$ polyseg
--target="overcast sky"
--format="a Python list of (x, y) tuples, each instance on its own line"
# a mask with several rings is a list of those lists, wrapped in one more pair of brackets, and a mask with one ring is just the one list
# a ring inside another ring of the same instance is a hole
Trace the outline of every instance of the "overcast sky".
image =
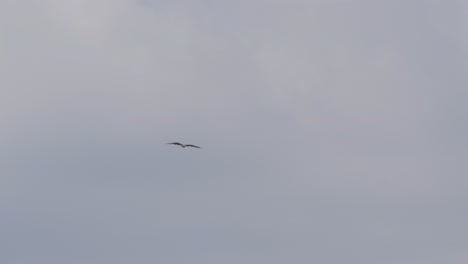
[[(235, 1), (193, 0), (0, 0), (0, 262), (7, 264), (155, 264), (261, 264), (307, 263), (336, 264), (468, 264), (468, 2), (464, 0), (386, 0), (239, 0)], [(201, 150), (165, 145), (172, 140), (201, 145)]]

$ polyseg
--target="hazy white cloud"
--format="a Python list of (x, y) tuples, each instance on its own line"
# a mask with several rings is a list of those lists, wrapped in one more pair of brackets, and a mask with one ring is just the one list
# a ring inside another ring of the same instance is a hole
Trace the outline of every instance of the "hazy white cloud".
[[(0, 196), (1, 221), (0, 260), (6, 263), (188, 263), (311, 263), (465, 263), (466, 230), (466, 172), (467, 122), (466, 91), (468, 66), (466, 4), (462, 1), (321, 1), (240, 1), (225, 3), (210, 1), (159, 1), (103, 0), (0, 2), (0, 141), (3, 145)], [(163, 144), (174, 139), (203, 145), (202, 151), (176, 149)]]

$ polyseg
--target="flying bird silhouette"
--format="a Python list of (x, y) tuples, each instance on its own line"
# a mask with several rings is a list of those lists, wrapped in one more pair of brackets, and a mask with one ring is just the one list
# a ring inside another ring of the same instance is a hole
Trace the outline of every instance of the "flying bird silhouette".
[(168, 144), (177, 145), (183, 148), (187, 147), (191, 147), (200, 149), (201, 147), (195, 145), (189, 144), (182, 144), (178, 142), (173, 142), (171, 143), (166, 143)]

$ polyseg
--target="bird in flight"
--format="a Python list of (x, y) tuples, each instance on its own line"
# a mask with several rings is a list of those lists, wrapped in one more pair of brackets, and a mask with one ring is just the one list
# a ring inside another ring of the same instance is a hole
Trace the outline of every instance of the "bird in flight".
[(177, 145), (183, 148), (187, 147), (191, 147), (200, 149), (201, 147), (195, 145), (189, 144), (182, 144), (178, 142), (173, 142), (171, 143), (166, 143), (168, 144)]

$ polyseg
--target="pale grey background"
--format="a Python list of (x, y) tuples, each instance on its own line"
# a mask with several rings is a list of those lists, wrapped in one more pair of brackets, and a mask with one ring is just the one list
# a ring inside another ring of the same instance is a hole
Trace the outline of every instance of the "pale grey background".
[[(148, 0), (0, 0), (0, 262), (7, 264), (73, 264), (170, 263), (210, 264), (229, 263), (414, 264), (468, 264), (468, 2), (464, 0), (308, 0), (166, 1)], [(203, 145), (202, 150), (176, 148), (163, 143), (176, 140)]]

